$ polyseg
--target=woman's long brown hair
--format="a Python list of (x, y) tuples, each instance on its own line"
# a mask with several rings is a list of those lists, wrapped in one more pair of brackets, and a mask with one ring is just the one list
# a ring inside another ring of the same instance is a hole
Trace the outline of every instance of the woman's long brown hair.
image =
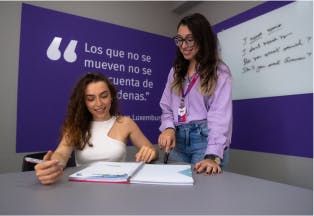
[(93, 118), (91, 113), (88, 110), (85, 104), (85, 92), (86, 88), (90, 83), (103, 82), (107, 84), (112, 98), (112, 102), (111, 107), (109, 112), (111, 116), (119, 116), (120, 114), (117, 97), (117, 92), (113, 84), (103, 74), (97, 73), (87, 73), (78, 81), (73, 90), (70, 99), (67, 109), (65, 120), (63, 124), (61, 133), (61, 137), (65, 138), (67, 144), (73, 146), (74, 146), (78, 149), (82, 150), (87, 143), (89, 146), (93, 146), (89, 141), (91, 134), (90, 130), (91, 126), (91, 122)]
[[(201, 14), (196, 13), (189, 16), (184, 17), (178, 24), (177, 29), (182, 25), (187, 26), (191, 31), (196, 44), (200, 48), (196, 56), (196, 61), (200, 69), (198, 72), (201, 80), (200, 85), (200, 91), (203, 95), (207, 96), (211, 96), (215, 89), (217, 82), (217, 75), (216, 73), (219, 62), (220, 61), (218, 49), (218, 42), (216, 34), (214, 33), (208, 20)], [(174, 80), (171, 86), (177, 94), (180, 94), (182, 90), (185, 76), (186, 76), (189, 64), (189, 61), (184, 58), (178, 47), (174, 64)]]

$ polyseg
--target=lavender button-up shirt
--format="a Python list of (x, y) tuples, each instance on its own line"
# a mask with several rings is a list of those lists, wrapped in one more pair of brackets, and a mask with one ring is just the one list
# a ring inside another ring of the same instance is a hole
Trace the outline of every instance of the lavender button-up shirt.
[[(198, 79), (191, 90), (185, 97), (185, 105), (187, 109), (187, 120), (183, 124), (195, 121), (203, 120), (207, 120), (208, 126), (208, 145), (205, 154), (214, 154), (222, 158), (223, 158), (224, 149), (230, 145), (232, 132), (232, 78), (229, 69), (226, 65), (221, 63), (217, 69), (218, 80), (216, 88), (212, 96), (208, 97), (202, 95), (199, 90), (200, 79)], [(174, 71), (172, 67), (169, 74), (167, 82), (161, 99), (160, 104), (162, 110), (160, 132), (170, 127), (171, 128), (183, 123), (178, 123), (178, 110), (181, 96), (171, 91), (171, 84), (173, 80), (173, 75)], [(186, 90), (187, 86), (186, 84), (184, 90)]]

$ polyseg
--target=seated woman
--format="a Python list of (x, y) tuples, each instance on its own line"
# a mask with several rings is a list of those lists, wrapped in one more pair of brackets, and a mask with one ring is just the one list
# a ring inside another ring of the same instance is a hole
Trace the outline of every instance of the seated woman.
[(50, 151), (43, 157), (45, 161), (35, 166), (36, 175), (42, 184), (51, 184), (55, 182), (62, 176), (64, 168), (73, 150), (75, 150), (76, 160), (77, 165), (90, 164), (97, 161), (124, 161), (126, 157), (126, 146), (129, 139), (139, 150), (135, 156), (137, 161), (143, 161), (147, 163), (158, 158), (158, 152), (144, 135), (134, 121), (129, 117), (125, 117), (120, 115), (116, 90), (112, 83), (102, 74), (94, 73), (88, 73), (80, 79), (73, 90), (68, 106), (65, 120), (63, 124), (61, 135), (61, 140), (57, 148), (54, 152)]

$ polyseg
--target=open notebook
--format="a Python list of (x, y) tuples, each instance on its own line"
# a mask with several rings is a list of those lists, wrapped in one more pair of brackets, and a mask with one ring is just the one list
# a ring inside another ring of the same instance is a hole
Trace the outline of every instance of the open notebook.
[(181, 165), (149, 164), (145, 164), (142, 162), (97, 162), (69, 176), (69, 181), (92, 182), (122, 183), (156, 184), (171, 185), (193, 185), (194, 181), (192, 175), (191, 165)]
[(175, 185), (193, 185), (194, 181), (192, 175), (191, 165), (181, 165), (159, 164), (145, 164), (130, 180), (131, 183), (148, 184), (152, 184)]

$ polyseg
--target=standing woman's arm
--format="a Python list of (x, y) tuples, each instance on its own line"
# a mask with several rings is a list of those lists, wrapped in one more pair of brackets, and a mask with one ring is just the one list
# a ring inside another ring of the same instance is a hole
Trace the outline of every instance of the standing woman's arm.
[[(232, 78), (229, 70), (227, 66), (223, 65), (218, 72), (218, 82), (214, 94), (210, 97), (212, 97), (212, 101), (209, 107), (207, 115), (208, 129), (208, 145), (204, 155), (212, 155), (217, 156), (221, 159), (223, 159), (224, 149), (229, 146), (231, 141), (232, 125)], [(208, 159), (204, 159), (196, 164), (195, 167), (196, 172), (199, 173), (205, 172), (206, 175), (212, 174), (221, 173), (222, 170), (219, 163), (216, 162), (216, 160)]]

